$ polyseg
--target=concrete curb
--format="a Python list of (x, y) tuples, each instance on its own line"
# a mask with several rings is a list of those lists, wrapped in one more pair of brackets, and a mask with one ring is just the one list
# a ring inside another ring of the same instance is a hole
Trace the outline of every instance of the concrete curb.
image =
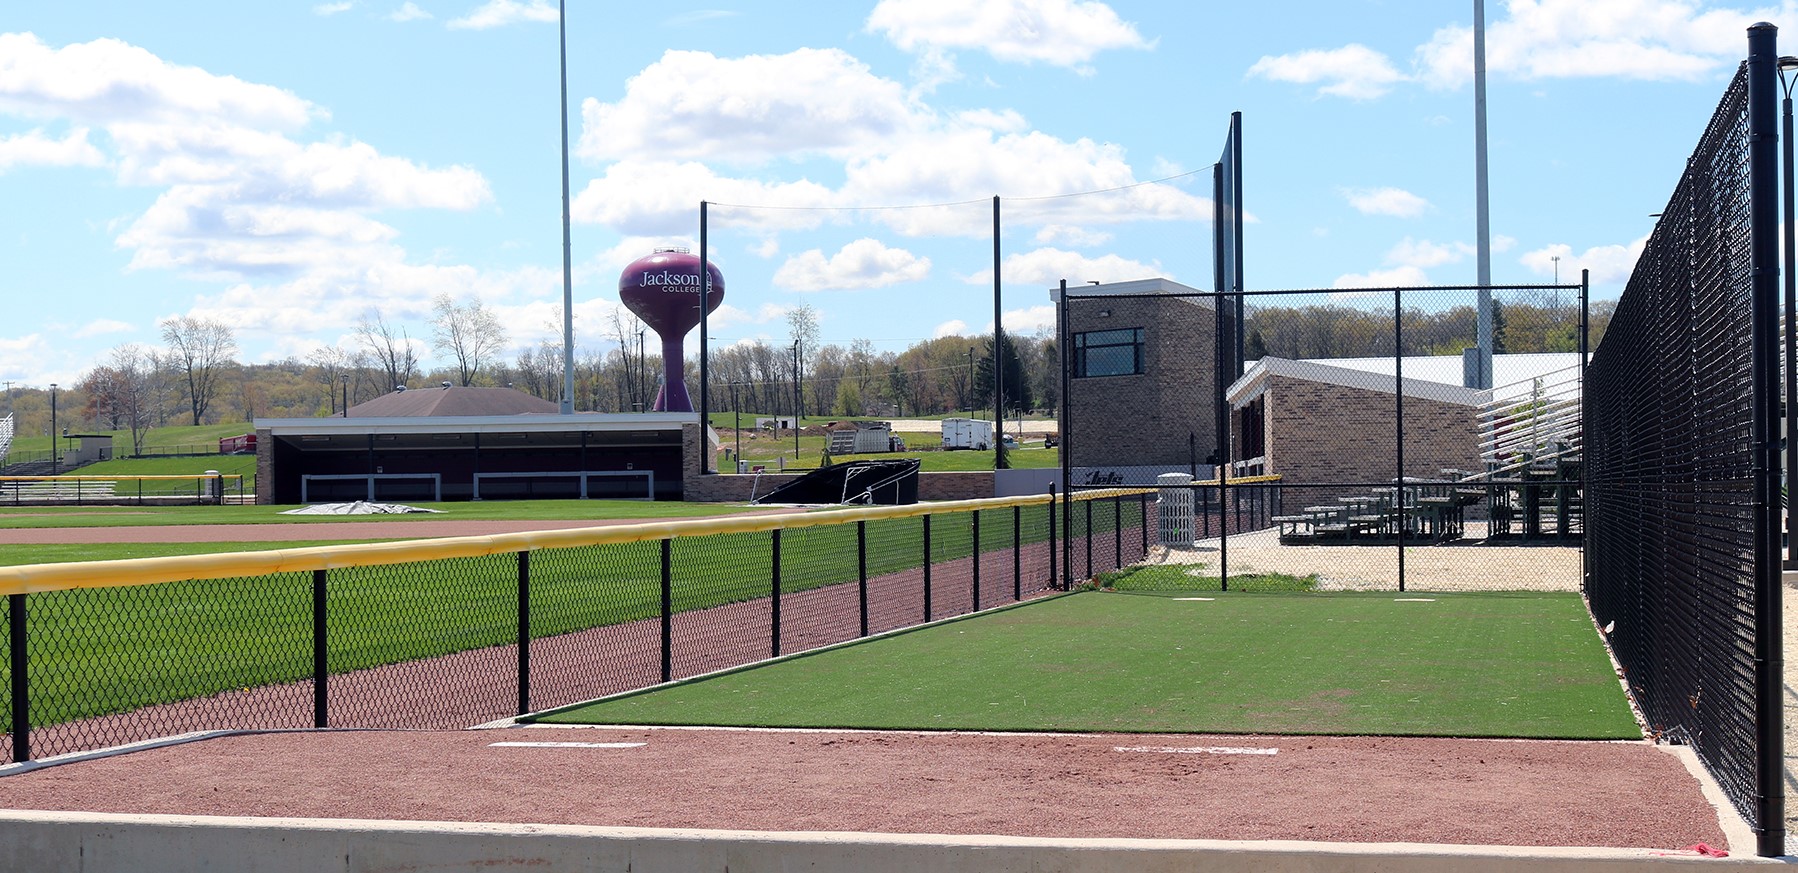
[[(84, 873), (181, 873), (195, 871), (393, 873), (422, 870), (467, 873), (503, 867), (631, 873), (784, 873), (795, 870), (854, 873), (1048, 873), (1191, 873), (1312, 873), (1323, 870), (1357, 873), (1622, 873), (1626, 871), (1713, 868), (1719, 861), (1690, 852), (1635, 849), (1550, 848), (1390, 844), (1040, 838), (808, 832), (765, 832), (313, 819), (127, 815), (0, 810), (0, 870), (80, 870)], [(1735, 864), (1778, 864), (1777, 860), (1731, 856)]]

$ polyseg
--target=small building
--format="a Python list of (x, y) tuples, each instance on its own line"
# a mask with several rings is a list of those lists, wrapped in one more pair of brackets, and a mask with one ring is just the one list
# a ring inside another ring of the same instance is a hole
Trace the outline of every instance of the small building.
[(444, 386), (440, 388), (400, 390), (350, 408), (342, 418), (257, 419), (257, 502), (282, 504), (357, 500), (392, 501), (577, 498), (683, 499), (685, 481), (698, 472), (718, 440), (693, 412), (560, 415), (557, 404), (512, 389)]
[[(1216, 310), (1211, 298), (1194, 288), (1160, 278), (1070, 287), (1064, 365), (1069, 367), (1067, 415), (1061, 430), (1062, 449), (1082, 468), (1135, 468), (1118, 473), (1131, 481), (1153, 481), (1156, 470), (1186, 470), (1218, 455), (1216, 403), (1218, 380), (1215, 360)], [(1060, 289), (1051, 289), (1051, 300), (1060, 301)]]
[(1391, 374), (1339, 366), (1327, 361), (1293, 360), (1269, 356), (1257, 361), (1227, 391), (1232, 408), (1232, 459), (1249, 465), (1244, 472), (1278, 474), (1287, 482), (1311, 484), (1340, 483), (1343, 488), (1309, 489), (1287, 495), (1290, 504), (1324, 502), (1394, 480), (1397, 471), (1399, 391), (1403, 394), (1404, 476), (1434, 479), (1447, 469), (1469, 472), (1483, 469), (1477, 413), (1491, 392), (1405, 376), (1399, 387)]

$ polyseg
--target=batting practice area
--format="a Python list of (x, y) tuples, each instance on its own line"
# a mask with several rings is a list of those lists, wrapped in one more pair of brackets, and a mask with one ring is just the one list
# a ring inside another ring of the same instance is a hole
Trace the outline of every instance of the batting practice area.
[[(1280, 313), (1318, 291), (1249, 291), (1240, 285), (1240, 238), (1220, 231), (1217, 290), (1062, 287), (1056, 297), (1065, 362), (1062, 469), (1047, 494), (239, 553), (0, 568), (5, 611), (0, 866), (6, 869), (426, 869), (1111, 871), (1614, 871), (1773, 862), (1785, 849), (1774, 94), (1773, 28), (1757, 24), (1746, 61), (1718, 107), (1594, 349), (1586, 284), (1377, 290), (1365, 314), (1387, 359), (1362, 371), (1242, 352), (1247, 330), (1276, 345)], [(1566, 366), (1484, 394), (1406, 375), (1435, 313), (1483, 290), (1568, 343)], [(1204, 408), (1203, 423), (1146, 448), (1140, 465), (1109, 461), (1107, 389), (1071, 384), (1106, 370), (1171, 374)], [(1239, 118), (1217, 175), (1219, 209), (1241, 206)], [(1152, 351), (1184, 325), (1183, 360)], [(1119, 327), (1140, 309), (1156, 327)]]

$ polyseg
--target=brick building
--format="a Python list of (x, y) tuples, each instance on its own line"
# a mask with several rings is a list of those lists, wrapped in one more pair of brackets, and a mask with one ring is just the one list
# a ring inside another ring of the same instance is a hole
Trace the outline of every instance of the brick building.
[[(1079, 468), (1138, 468), (1124, 472), (1129, 481), (1152, 481), (1155, 470), (1186, 471), (1196, 463), (1204, 476), (1206, 459), (1217, 452), (1215, 339), (1216, 313), (1212, 300), (1196, 289), (1160, 278), (1070, 288), (1067, 315), (1068, 341), (1063, 363), (1070, 368), (1062, 448)], [(1059, 289), (1051, 290), (1051, 299), (1059, 301)]]
[[(1324, 503), (1338, 496), (1367, 492), (1369, 486), (1393, 481), (1397, 475), (1398, 401), (1393, 375), (1333, 365), (1323, 361), (1297, 361), (1269, 356), (1258, 361), (1226, 391), (1232, 407), (1232, 458), (1252, 462), (1257, 471), (1280, 475), (1286, 483), (1330, 483), (1342, 486), (1287, 494), (1288, 502)], [(1477, 413), (1491, 392), (1408, 377), (1402, 383), (1403, 411), (1404, 476), (1436, 479), (1443, 470), (1482, 471)]]

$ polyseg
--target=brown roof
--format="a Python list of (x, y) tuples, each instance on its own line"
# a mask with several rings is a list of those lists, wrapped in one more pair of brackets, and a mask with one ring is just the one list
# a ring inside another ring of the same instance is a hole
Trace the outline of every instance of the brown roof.
[(354, 406), (348, 410), (348, 417), (409, 417), (492, 416), (559, 412), (559, 404), (511, 388), (495, 387), (441, 387), (396, 391)]

